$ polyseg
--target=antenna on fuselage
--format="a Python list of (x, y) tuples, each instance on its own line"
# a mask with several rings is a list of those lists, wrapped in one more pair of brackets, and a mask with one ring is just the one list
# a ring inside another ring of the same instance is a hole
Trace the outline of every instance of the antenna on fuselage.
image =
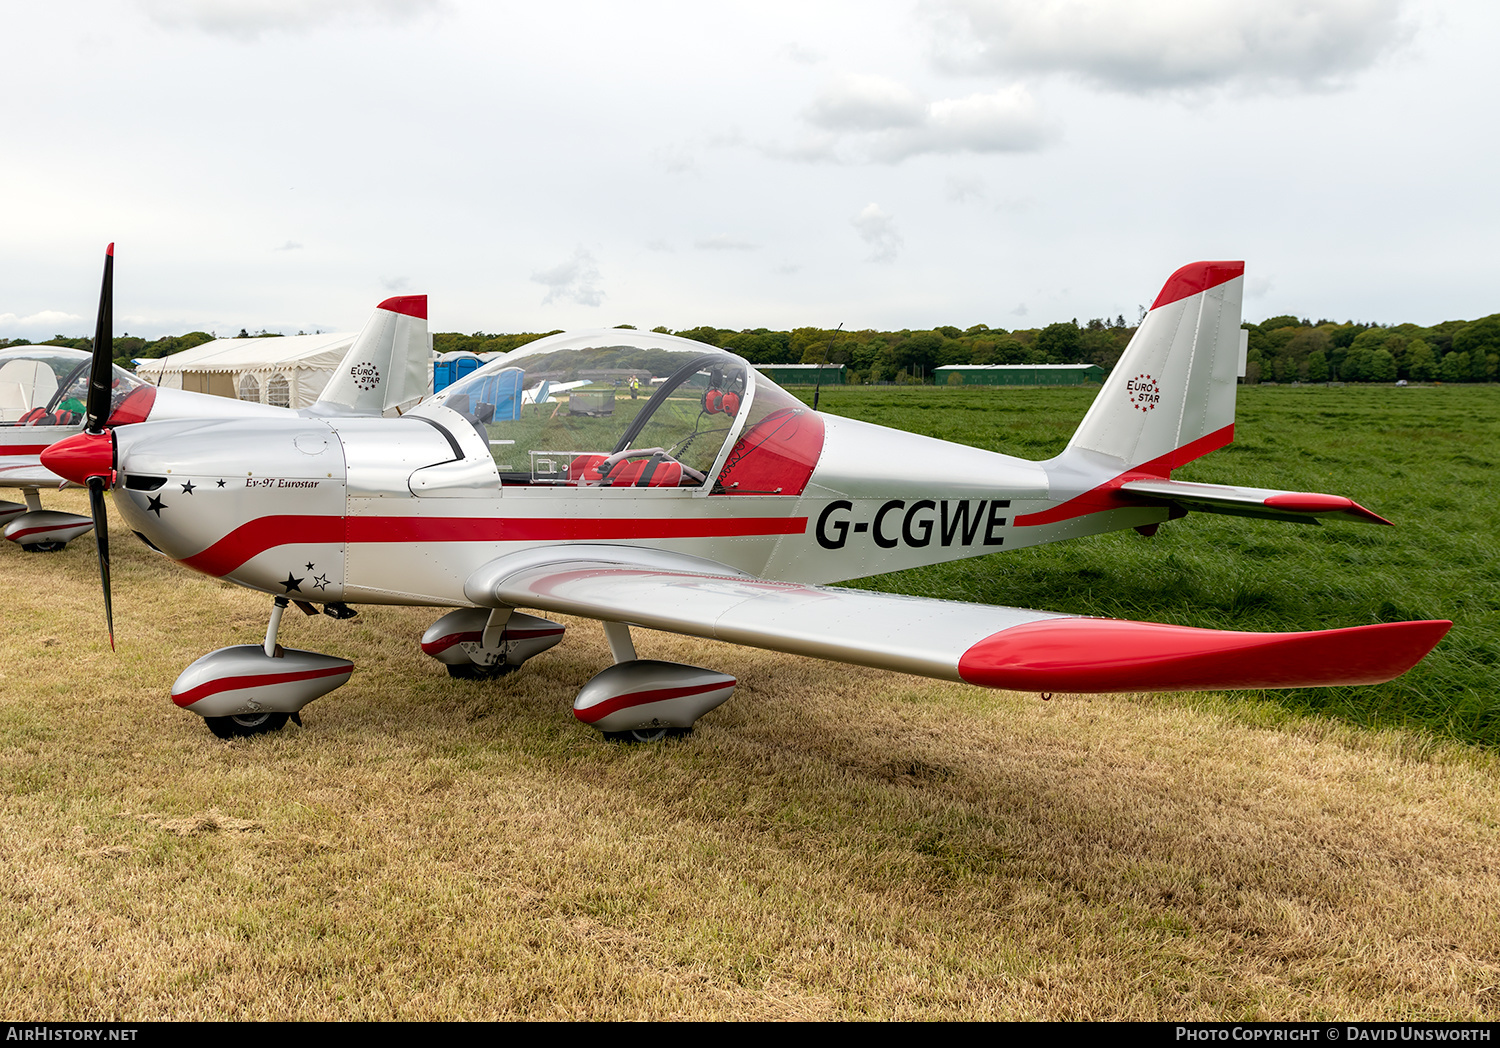
[(828, 357), (831, 356), (831, 351), (837, 335), (842, 327), (842, 321), (832, 334), (823, 355), (825, 363), (820, 363), (815, 388), (815, 393), (812, 407), (814, 411), (818, 410), (822, 373)]

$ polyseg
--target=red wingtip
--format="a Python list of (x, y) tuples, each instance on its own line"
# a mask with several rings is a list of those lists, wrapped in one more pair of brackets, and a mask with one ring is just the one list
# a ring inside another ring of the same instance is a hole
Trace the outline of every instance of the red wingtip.
[(1382, 683), (1403, 674), (1424, 657), (1448, 631), (1452, 622), (1437, 620), (1388, 623), (1343, 629), (1297, 633), (1246, 633), (1107, 619), (1071, 618), (1029, 623), (998, 632), (969, 648), (959, 660), (960, 677), (975, 685), (1024, 691), (1101, 692), (1289, 688)]
[(115, 244), (112, 241), (108, 246), (106, 252), (106, 256), (113, 257)]
[(1202, 261), (1183, 266), (1169, 277), (1151, 308), (1155, 309), (1210, 289), (1242, 275), (1244, 271), (1244, 261)]
[(425, 320), (428, 319), (427, 302), (427, 295), (394, 296), (381, 302), (377, 308)]

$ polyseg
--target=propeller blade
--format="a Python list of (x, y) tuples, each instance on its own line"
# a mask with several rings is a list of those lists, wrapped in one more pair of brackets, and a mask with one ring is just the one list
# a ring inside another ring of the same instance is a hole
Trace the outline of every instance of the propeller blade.
[(92, 433), (101, 432), (108, 419), (111, 407), (113, 378), (112, 327), (112, 279), (114, 243), (107, 247), (93, 347), (93, 356), (86, 402), (86, 429)]
[(107, 624), (111, 649), (115, 650), (112, 610), (108, 528), (108, 521), (104, 499), (105, 485), (104, 478), (96, 476), (88, 478), (87, 483), (96, 539)]

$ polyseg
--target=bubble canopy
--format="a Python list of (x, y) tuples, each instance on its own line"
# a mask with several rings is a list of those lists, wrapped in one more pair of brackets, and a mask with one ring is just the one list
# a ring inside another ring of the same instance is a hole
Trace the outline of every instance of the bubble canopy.
[(737, 439), (773, 414), (785, 419), (813, 413), (739, 357), (705, 344), (658, 333), (610, 329), (548, 336), (490, 362), (415, 409), (418, 415), (434, 404), (463, 414), (486, 440), (504, 484), (686, 489), (733, 493), (715, 484)]
[[(92, 355), (79, 350), (41, 345), (12, 347), (0, 352), (0, 425), (75, 425), (83, 422)], [(111, 413), (128, 394), (146, 383), (119, 367), (113, 365)]]

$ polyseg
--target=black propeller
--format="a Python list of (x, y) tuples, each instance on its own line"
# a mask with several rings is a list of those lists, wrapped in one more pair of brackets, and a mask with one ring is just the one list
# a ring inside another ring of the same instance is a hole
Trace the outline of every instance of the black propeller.
[[(114, 244), (110, 243), (106, 253), (87, 396), (85, 432), (96, 436), (104, 433), (112, 405), (113, 368), (112, 335), (112, 277)], [(111, 649), (115, 649), (112, 613), (108, 528), (104, 494), (107, 486), (105, 476), (91, 476), (87, 480), (107, 623)]]

